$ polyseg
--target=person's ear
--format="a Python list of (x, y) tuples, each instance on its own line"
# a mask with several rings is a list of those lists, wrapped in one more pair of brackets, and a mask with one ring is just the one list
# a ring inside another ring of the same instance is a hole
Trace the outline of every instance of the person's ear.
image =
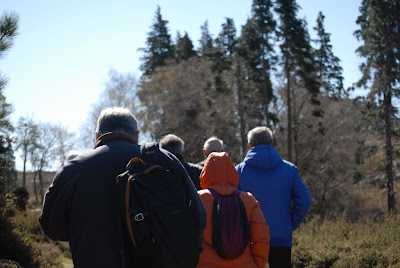
[(205, 157), (207, 157), (207, 153), (206, 150), (203, 149), (203, 153)]
[(254, 147), (249, 143), (248, 142), (249, 149), (252, 149)]
[(97, 141), (100, 136), (96, 131), (95, 136), (95, 141)]
[(133, 134), (133, 138), (136, 144), (138, 144), (139, 139), (139, 135), (140, 131), (136, 131), (134, 135)]

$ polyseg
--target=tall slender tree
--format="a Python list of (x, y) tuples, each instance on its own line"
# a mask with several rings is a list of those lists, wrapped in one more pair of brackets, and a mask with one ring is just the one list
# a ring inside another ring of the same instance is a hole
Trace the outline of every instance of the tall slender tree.
[(17, 140), (17, 148), (20, 152), (21, 157), (23, 161), (23, 180), (22, 187), (26, 188), (26, 171), (28, 160), (28, 158), (31, 154), (38, 146), (38, 140), (40, 136), (40, 133), (38, 128), (38, 124), (33, 121), (33, 118), (27, 117), (20, 117), (16, 128)]
[[(318, 97), (319, 91), (319, 84), (316, 79), (315, 69), (312, 56), (312, 50), (308, 33), (306, 30), (306, 22), (297, 18), (297, 14), (299, 7), (295, 0), (276, 0), (276, 11), (280, 18), (280, 23), (278, 35), (282, 42), (280, 46), (282, 56), (281, 60), (286, 81), (287, 129), (288, 160), (293, 161), (293, 154), (292, 150), (294, 138), (296, 137), (295, 129), (296, 125), (294, 114), (296, 114), (294, 102), (295, 94), (294, 90), (302, 87), (307, 89), (310, 94), (311, 103), (315, 105), (319, 105)], [(320, 109), (317, 109), (312, 112), (317, 116), (323, 115)]]
[(263, 107), (264, 101), (262, 93), (259, 89), (258, 78), (258, 68), (260, 64), (260, 60), (258, 56), (259, 39), (256, 26), (253, 19), (248, 19), (248, 20), (242, 29), (241, 35), (239, 38), (239, 43), (238, 52), (239, 60), (242, 64), (238, 65), (241, 72), (240, 77), (238, 73), (238, 79), (239, 77), (242, 90), (244, 111), (247, 125), (251, 126), (260, 125), (264, 120), (264, 111)]
[(212, 50), (213, 46), (213, 40), (212, 36), (209, 31), (208, 24), (208, 20), (206, 20), (204, 24), (200, 27), (201, 31), (201, 37), (199, 41), (200, 44), (199, 51), (200, 56), (207, 58), (209, 52)]
[(246, 122), (245, 115), (244, 92), (243, 73), (242, 69), (243, 61), (239, 56), (239, 42), (234, 21), (232, 18), (226, 18), (225, 22), (222, 24), (221, 31), (215, 41), (216, 47), (220, 53), (220, 57), (218, 61), (221, 67), (221, 74), (223, 73), (229, 90), (225, 93), (232, 95), (233, 94), (236, 101), (235, 107), (232, 107), (237, 116), (236, 115), (237, 120), (233, 123), (238, 126), (239, 131), (238, 140), (240, 147), (238, 151), (239, 158), (243, 158), (247, 149)]
[(267, 126), (270, 126), (274, 118), (273, 114), (269, 110), (270, 105), (274, 100), (275, 98), (270, 76), (276, 62), (276, 57), (272, 42), (272, 38), (274, 37), (276, 28), (276, 22), (273, 17), (272, 10), (272, 0), (254, 0), (252, 6), (252, 18), (254, 21), (259, 42), (257, 51), (259, 60), (256, 73), (257, 77), (258, 87), (264, 99), (264, 115)]
[(324, 90), (330, 97), (337, 98), (347, 95), (343, 87), (343, 70), (340, 64), (340, 59), (333, 54), (332, 47), (330, 40), (330, 33), (325, 32), (324, 21), (325, 17), (320, 11), (317, 19), (317, 25), (313, 28), (317, 33), (317, 37), (314, 41), (317, 47), (314, 52), (314, 56), (316, 69), (318, 78), (321, 85)]
[(400, 26), (400, 2), (397, 0), (362, 0), (360, 8), (360, 15), (356, 22), (360, 27), (355, 33), (356, 37), (364, 43), (357, 50), (358, 54), (366, 59), (360, 67), (363, 75), (357, 85), (369, 88), (369, 92), (368, 97), (369, 101), (377, 105), (380, 111), (379, 116), (380, 121), (384, 127), (384, 134), (386, 161), (385, 168), (387, 180), (387, 189), (388, 207), (389, 211), (395, 211), (395, 196), (393, 182), (393, 150), (392, 141), (395, 131), (393, 122), (396, 117), (396, 110), (393, 104), (394, 99), (400, 97), (400, 36), (399, 32)]
[(173, 45), (172, 42), (167, 25), (168, 21), (162, 18), (160, 6), (158, 6), (155, 15), (154, 21), (151, 27), (152, 30), (148, 33), (146, 44), (147, 44), (147, 48), (141, 48), (138, 50), (144, 52), (144, 54), (141, 58), (142, 63), (140, 69), (145, 76), (149, 76), (155, 71), (157, 67), (162, 66), (166, 64), (168, 59), (173, 59), (174, 57)]
[[(271, 106), (276, 101), (271, 81), (271, 75), (277, 60), (275, 52), (272, 45), (275, 34), (276, 22), (273, 17), (272, 10), (272, 1), (268, 0), (254, 0), (252, 6), (252, 15), (243, 27), (241, 35), (238, 41), (239, 43), (237, 55), (238, 57), (235, 66), (238, 89), (238, 98), (241, 102), (239, 113), (244, 115), (239, 117), (247, 119), (240, 121), (247, 126), (241, 127), (241, 136), (244, 136), (248, 129), (257, 125), (264, 124), (271, 126), (276, 118)], [(244, 154), (247, 144), (246, 138), (242, 138), (242, 150)]]
[[(3, 204), (3, 198), (8, 187), (8, 183), (10, 180), (10, 174), (15, 173), (15, 163), (12, 157), (14, 152), (12, 146), (11, 132), (13, 131), (13, 127), (10, 121), (10, 117), (12, 110), (11, 104), (6, 101), (6, 97), (3, 95), (3, 91), (7, 83), (6, 77), (0, 72), (0, 209)], [(15, 13), (4, 13), (0, 18), (0, 57), (4, 55), (9, 48), (13, 45), (14, 39), (17, 35), (19, 16)]]

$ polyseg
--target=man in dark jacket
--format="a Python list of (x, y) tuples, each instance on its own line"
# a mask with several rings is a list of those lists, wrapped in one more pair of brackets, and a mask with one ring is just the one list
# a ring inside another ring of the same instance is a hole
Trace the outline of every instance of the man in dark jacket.
[(272, 133), (270, 129), (266, 127), (257, 127), (248, 132), (248, 136), (249, 150), (243, 162), (236, 166), (239, 176), (238, 190), (251, 192), (259, 202), (270, 231), (270, 243), (269, 264), (271, 268), (280, 267), (291, 267), (292, 232), (298, 228), (308, 211), (311, 201), (309, 193), (301, 178), (295, 165), (287, 161), (283, 160), (273, 146)]
[(133, 246), (127, 233), (124, 219), (121, 214), (121, 204), (116, 203), (119, 198), (115, 197), (116, 177), (126, 170), (126, 164), (134, 157), (140, 156), (140, 148), (138, 144), (139, 132), (136, 119), (128, 109), (117, 107), (103, 110), (97, 122), (95, 146), (94, 150), (76, 157), (59, 170), (45, 195), (44, 205), (39, 218), (40, 223), (45, 234), (53, 240), (69, 241), (73, 260), (75, 268), (98, 267), (131, 267), (133, 262), (132, 257)]
[(176, 156), (180, 161), (185, 168), (197, 190), (201, 190), (200, 183), (200, 179), (199, 179), (202, 168), (201, 166), (191, 163), (189, 163), (185, 161), (183, 156), (184, 152), (184, 141), (180, 138), (177, 136), (173, 134), (168, 134), (161, 138), (160, 143), (160, 147), (170, 152)]

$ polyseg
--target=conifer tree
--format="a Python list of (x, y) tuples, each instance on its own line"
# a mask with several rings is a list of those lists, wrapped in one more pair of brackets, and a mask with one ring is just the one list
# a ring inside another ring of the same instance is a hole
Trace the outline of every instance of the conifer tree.
[(330, 40), (330, 34), (326, 32), (324, 26), (324, 21), (325, 17), (320, 11), (317, 20), (317, 26), (313, 28), (317, 33), (317, 39), (313, 41), (316, 43), (317, 47), (314, 53), (315, 64), (318, 78), (321, 86), (330, 97), (337, 98), (341, 97), (346, 95), (346, 94), (343, 88), (343, 76), (342, 74), (343, 70), (340, 64), (339, 58), (334, 55), (332, 50), (332, 46)]
[(177, 38), (175, 48), (176, 57), (176, 61), (178, 62), (186, 60), (193, 56), (197, 55), (196, 50), (195, 52), (193, 44), (186, 31), (185, 34), (182, 38), (180, 34), (178, 31)]
[(363, 74), (357, 85), (369, 88), (368, 101), (374, 106), (376, 105), (379, 110), (378, 119), (383, 128), (385, 144), (385, 169), (387, 180), (387, 189), (388, 207), (389, 211), (395, 211), (395, 196), (393, 182), (393, 152), (392, 139), (398, 134), (394, 128), (396, 118), (397, 110), (393, 104), (394, 99), (398, 99), (400, 95), (400, 37), (399, 33), (400, 25), (400, 2), (397, 0), (362, 0), (360, 8), (360, 15), (356, 22), (360, 27), (355, 33), (356, 37), (364, 43), (357, 50), (358, 54), (365, 58), (365, 62), (361, 64), (360, 68)]
[(243, 29), (242, 40), (242, 50), (244, 49), (248, 51), (240, 53), (245, 56), (245, 58), (251, 70), (251, 80), (255, 85), (261, 97), (262, 101), (261, 105), (264, 124), (271, 127), (271, 123), (275, 120), (275, 116), (270, 110), (270, 105), (274, 102), (275, 98), (271, 81), (271, 73), (276, 63), (276, 57), (272, 42), (275, 34), (276, 26), (276, 22), (273, 17), (272, 10), (272, 1), (268, 0), (254, 0), (252, 6), (252, 16)]
[(200, 44), (199, 51), (200, 56), (207, 58), (209, 52), (212, 50), (213, 46), (213, 40), (208, 28), (208, 20), (206, 20), (204, 24), (200, 27), (201, 29), (201, 37), (199, 41)]
[[(3, 94), (3, 90), (7, 83), (7, 79), (0, 72), (0, 209), (4, 204), (4, 197), (7, 190), (7, 182), (11, 181), (10, 176), (15, 173), (15, 163), (13, 155), (13, 151), (10, 134), (13, 129), (9, 116), (10, 116), (12, 111), (11, 104), (7, 103), (5, 96)], [(14, 39), (17, 35), (19, 16), (14, 13), (4, 13), (0, 18), (0, 57), (4, 55), (4, 54), (13, 44)]]
[[(286, 82), (287, 128), (288, 161), (292, 161), (293, 157), (292, 149), (293, 141), (296, 137), (295, 128), (296, 124), (294, 115), (296, 114), (295, 109), (296, 107), (293, 99), (295, 95), (294, 89), (302, 87), (306, 88), (311, 96), (310, 100), (313, 105), (320, 105), (318, 98), (319, 90), (319, 84), (316, 79), (315, 69), (312, 56), (312, 49), (310, 43), (308, 32), (306, 30), (305, 22), (297, 17), (298, 6), (294, 0), (277, 0), (276, 3), (277, 4), (276, 11), (280, 17), (280, 23), (278, 35), (282, 42), (280, 46), (282, 56), (281, 59)], [(317, 116), (322, 116), (322, 110), (316, 109), (312, 112)]]
[(158, 5), (154, 20), (151, 30), (148, 34), (147, 40), (146, 42), (147, 48), (140, 48), (139, 50), (144, 52), (144, 55), (140, 58), (142, 62), (140, 69), (145, 76), (149, 76), (155, 71), (157, 67), (165, 65), (168, 59), (174, 59), (174, 54), (172, 40), (167, 27), (168, 21), (163, 19), (161, 13), (160, 7)]

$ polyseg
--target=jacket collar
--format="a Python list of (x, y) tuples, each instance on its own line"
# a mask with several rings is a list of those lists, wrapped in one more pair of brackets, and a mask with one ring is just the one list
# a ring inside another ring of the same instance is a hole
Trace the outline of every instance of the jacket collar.
[(136, 143), (133, 138), (127, 135), (122, 133), (117, 133), (109, 132), (100, 136), (96, 141), (94, 147), (94, 149), (98, 147), (106, 144), (110, 142), (120, 141), (132, 143)]

